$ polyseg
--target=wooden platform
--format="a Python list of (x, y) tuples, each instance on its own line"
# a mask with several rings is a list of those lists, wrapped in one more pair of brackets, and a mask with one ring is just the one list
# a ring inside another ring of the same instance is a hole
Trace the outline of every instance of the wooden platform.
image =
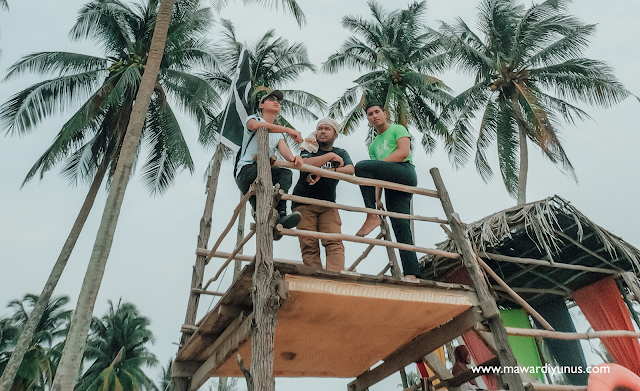
[[(274, 375), (292, 377), (356, 377), (415, 338), (449, 321), (477, 303), (476, 294), (465, 285), (449, 284), (423, 280), (419, 283), (409, 282), (386, 276), (372, 276), (346, 272), (338, 273), (316, 270), (297, 264), (275, 263), (275, 268), (283, 278), (279, 291), (283, 301), (279, 312), (275, 338)], [(236, 361), (236, 353), (240, 353), (248, 367), (250, 360), (251, 294), (253, 267), (249, 265), (213, 309), (197, 324), (198, 328), (187, 345), (180, 350), (173, 368), (173, 377), (192, 377), (192, 389), (196, 389), (211, 376), (242, 376)]]

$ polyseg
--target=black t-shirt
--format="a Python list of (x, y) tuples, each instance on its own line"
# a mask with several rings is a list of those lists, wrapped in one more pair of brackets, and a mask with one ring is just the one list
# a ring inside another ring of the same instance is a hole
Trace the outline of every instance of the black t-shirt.
[[(336, 198), (336, 187), (339, 181), (331, 178), (323, 177), (314, 185), (309, 185), (306, 179), (309, 173), (300, 171), (300, 177), (294, 189), (292, 194), (305, 197), (335, 202)], [(348, 153), (343, 149), (334, 147), (331, 151), (325, 151), (319, 148), (317, 153), (312, 153), (305, 150), (301, 151), (300, 156), (303, 158), (311, 158), (323, 155), (332, 152), (340, 156), (343, 160), (345, 166), (353, 164)], [(327, 162), (322, 168), (331, 168), (331, 162)], [(300, 203), (292, 202), (292, 209), (300, 205)]]

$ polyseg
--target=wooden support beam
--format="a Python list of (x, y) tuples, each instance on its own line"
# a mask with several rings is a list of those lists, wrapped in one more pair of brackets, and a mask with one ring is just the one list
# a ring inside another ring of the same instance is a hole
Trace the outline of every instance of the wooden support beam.
[(403, 368), (407, 365), (420, 359), (444, 344), (452, 340), (475, 326), (477, 322), (482, 321), (478, 307), (472, 307), (447, 323), (420, 335), (385, 358), (382, 364), (361, 374), (347, 386), (350, 391), (363, 391), (380, 381)]
[(192, 293), (209, 295), (218, 296), (224, 296), (225, 293), (223, 292), (208, 291), (203, 289), (199, 289), (193, 288), (191, 291)]
[(274, 162), (275, 166), (298, 170), (318, 174), (324, 177), (341, 180), (357, 185), (379, 187), (415, 194), (438, 198), (438, 193), (437, 191), (411, 186), (403, 185), (396, 183), (366, 178), (362, 178), (354, 176), (331, 171), (310, 165), (304, 164), (299, 168), (294, 166), (293, 163), (278, 160)]
[(619, 274), (619, 271), (608, 269), (591, 267), (554, 262), (553, 264), (548, 261), (539, 260), (528, 258), (520, 258), (491, 253), (479, 252), (480, 257), (500, 261), (512, 263), (536, 265), (550, 267), (573, 270), (577, 270), (614, 275)]
[[(374, 244), (370, 244), (365, 250), (347, 270), (352, 271), (358, 266), (360, 262), (366, 258), (375, 246)], [(380, 239), (384, 237), (384, 233), (382, 230), (376, 237), (375, 239), (379, 240)]]
[(171, 368), (171, 376), (174, 378), (186, 378), (191, 376), (202, 364), (202, 362), (194, 361), (173, 361)]
[(447, 368), (433, 352), (431, 352), (424, 357), (423, 360), (429, 367), (434, 373), (440, 381), (448, 380), (454, 377), (450, 370)]
[(288, 200), (301, 203), (339, 209), (348, 211), (370, 213), (382, 216), (385, 216), (403, 219), (423, 221), (447, 224), (447, 221), (436, 217), (428, 217), (410, 214), (405, 214), (370, 208), (349, 206), (350, 205), (337, 204), (333, 202), (287, 194), (282, 195), (282, 200)]
[(198, 329), (198, 327), (196, 326), (184, 324), (181, 327), (181, 332), (184, 334), (191, 334), (195, 333)]
[(612, 337), (619, 337), (640, 338), (640, 332), (624, 330), (614, 330), (596, 331), (583, 333), (563, 332), (534, 329), (527, 329), (511, 327), (506, 327), (507, 334), (513, 336), (537, 337), (553, 339), (570, 340), (581, 340), (596, 339)]
[[(253, 262), (254, 256), (240, 254), (236, 254), (233, 259), (238, 261), (249, 262)], [(283, 263), (287, 263), (292, 264), (301, 265), (304, 264), (300, 261), (291, 260), (278, 258), (274, 258), (274, 262)], [(219, 251), (215, 252), (212, 257), (219, 258), (223, 258), (225, 259), (229, 257), (231, 253)], [(205, 249), (198, 249), (196, 252), (197, 255), (205, 255), (209, 254), (209, 250)]]
[(191, 390), (194, 391), (201, 387), (210, 376), (211, 373), (221, 365), (238, 350), (243, 343), (251, 337), (251, 325), (253, 321), (253, 313), (246, 317), (243, 312), (236, 320), (234, 320), (213, 344), (212, 355), (195, 371), (191, 377)]
[(205, 262), (208, 263), (211, 258), (218, 248), (223, 240), (226, 236), (234, 224), (241, 210), (252, 195), (255, 194), (254, 185), (252, 184), (249, 189), (249, 190), (244, 196), (234, 210), (233, 216), (228, 224), (223, 231), (205, 259)]
[(461, 256), (456, 253), (447, 252), (441, 250), (425, 248), (417, 246), (409, 245), (402, 243), (390, 242), (385, 240), (373, 239), (363, 237), (341, 234), (322, 233), (313, 231), (305, 231), (281, 228), (283, 227), (278, 224), (277, 229), (283, 235), (302, 237), (309, 237), (318, 239), (347, 241), (378, 245), (429, 254), (452, 259), (457, 259)]
[[(454, 241), (461, 255), (462, 261), (468, 272), (474, 289), (478, 295), (483, 314), (486, 318), (495, 341), (499, 359), (502, 365), (516, 367), (517, 362), (509, 343), (507, 334), (502, 321), (499, 316), (499, 312), (491, 291), (480, 266), (477, 261), (477, 256), (473, 250), (468, 239), (468, 234), (454, 210), (443, 181), (437, 168), (432, 168), (430, 172), (432, 176), (451, 229)], [(513, 391), (524, 391), (522, 383), (518, 374), (505, 373), (498, 377), (503, 387)]]
[[(396, 255), (394, 249), (390, 247), (385, 246), (389, 260), (388, 264), (390, 265), (391, 271), (392, 276), (399, 278), (403, 277), (403, 273), (398, 264)], [(389, 225), (387, 221), (386, 216), (382, 221), (381, 226), (385, 241), (392, 242), (392, 239), (390, 233)]]
[[(542, 294), (550, 294), (562, 296), (566, 298), (572, 296), (565, 291), (549, 289), (532, 288), (528, 288), (512, 287), (513, 290), (519, 293), (523, 293)], [(492, 289), (499, 291), (506, 291), (506, 289), (499, 285), (491, 285)]]
[(236, 247), (234, 250), (227, 258), (214, 277), (208, 281), (204, 288), (205, 290), (211, 282), (216, 281), (224, 270), (234, 258), (243, 248), (246, 243), (253, 237), (256, 232), (253, 228), (242, 240)]
[(487, 273), (501, 286), (505, 289), (508, 294), (515, 299), (518, 304), (519, 304), (525, 309), (546, 329), (551, 331), (555, 330), (539, 313), (503, 281), (483, 260), (476, 256), (476, 258), (479, 263), (485, 271)]
[(612, 263), (608, 260), (601, 256), (596, 253), (571, 237), (567, 235), (563, 232), (556, 229), (553, 229), (555, 233), (570, 241), (570, 242), (589, 254), (595, 257), (604, 263), (618, 270), (619, 272), (623, 270)]

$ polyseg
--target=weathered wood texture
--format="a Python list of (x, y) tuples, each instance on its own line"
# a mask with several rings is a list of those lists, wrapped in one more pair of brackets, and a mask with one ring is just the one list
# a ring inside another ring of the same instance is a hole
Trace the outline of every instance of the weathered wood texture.
[(257, 132), (258, 142), (258, 155), (257, 159), (258, 173), (255, 184), (257, 205), (256, 210), (257, 233), (256, 246), (256, 260), (253, 281), (254, 285), (253, 298), (254, 324), (251, 335), (251, 349), (252, 355), (250, 369), (255, 391), (275, 391), (275, 384), (273, 369), (274, 336), (279, 305), (279, 299), (276, 293), (277, 280), (273, 265), (273, 225), (275, 216), (272, 209), (273, 199), (271, 168), (268, 153), (268, 140), (269, 134), (267, 128), (259, 128)]
[[(240, 202), (236, 207), (230, 221), (225, 228), (210, 251), (206, 259), (207, 264), (212, 257), (212, 256), (216, 251), (230, 230), (233, 226), (241, 211), (245, 206), (246, 203), (249, 199), (254, 193), (254, 189), (253, 184), (247, 193), (243, 197)], [(269, 180), (270, 178), (270, 171), (269, 173)]]
[(391, 182), (366, 178), (362, 178), (354, 176), (331, 171), (317, 167), (305, 164), (303, 164), (301, 168), (294, 167), (293, 163), (278, 160), (273, 164), (276, 166), (318, 174), (324, 177), (345, 181), (354, 184), (359, 185), (379, 187), (415, 194), (438, 198), (438, 193), (437, 191), (411, 186), (403, 185)]
[[(487, 322), (493, 335), (501, 365), (506, 366), (516, 367), (517, 363), (508, 341), (508, 337), (503, 323), (498, 315), (499, 311), (489, 286), (476, 259), (476, 255), (472, 250), (464, 228), (455, 213), (443, 181), (437, 168), (432, 168), (430, 172), (432, 176), (444, 210), (449, 222), (454, 240), (462, 257), (462, 261), (468, 272), (481, 304), (484, 316), (488, 318)], [(506, 373), (498, 377), (504, 388), (513, 391), (525, 391), (518, 374)]]
[(337, 204), (333, 202), (298, 196), (294, 195), (284, 194), (281, 199), (298, 202), (306, 204), (315, 205), (349, 211), (369, 213), (385, 216), (404, 219), (432, 222), (441, 223), (448, 223), (447, 221), (436, 217), (427, 217), (418, 215), (397, 213), (388, 211), (362, 207), (357, 207), (341, 204)]
[(597, 273), (608, 274), (614, 275), (619, 273), (619, 271), (608, 269), (591, 267), (579, 265), (575, 265), (562, 263), (539, 260), (528, 258), (523, 258), (513, 257), (497, 254), (482, 252), (477, 253), (483, 258), (512, 263), (537, 265), (565, 269), (585, 271)]
[(457, 259), (461, 256), (456, 253), (447, 252), (442, 250), (432, 249), (384, 240), (372, 239), (364, 237), (342, 234), (336, 234), (297, 230), (283, 228), (279, 224), (277, 230), (284, 235), (300, 237), (308, 237), (329, 240), (337, 240), (378, 245), (423, 253), (430, 254), (453, 259)]
[(534, 318), (540, 322), (540, 323), (546, 330), (553, 331), (555, 330), (536, 310), (523, 299), (490, 268), (483, 260), (478, 257), (475, 258), (485, 271), (488, 274), (501, 286), (502, 286), (511, 297), (515, 299), (517, 303), (527, 310)]
[(418, 360), (439, 347), (457, 337), (466, 331), (474, 327), (481, 319), (478, 307), (472, 307), (446, 324), (422, 334), (400, 348), (395, 352), (387, 357), (383, 363), (372, 369), (363, 373), (348, 385), (349, 391), (363, 391), (409, 364)]
[(191, 390), (195, 391), (207, 381), (212, 371), (224, 362), (236, 352), (242, 344), (250, 338), (253, 319), (253, 314), (247, 316), (242, 312), (237, 319), (232, 323), (212, 345), (212, 354), (196, 371), (191, 378)]
[[(373, 249), (375, 246), (374, 244), (370, 244), (363, 252), (354, 262), (347, 270), (349, 271), (353, 271), (369, 254)], [(376, 237), (375, 239), (378, 240), (383, 238), (384, 236), (384, 232), (380, 232)]]

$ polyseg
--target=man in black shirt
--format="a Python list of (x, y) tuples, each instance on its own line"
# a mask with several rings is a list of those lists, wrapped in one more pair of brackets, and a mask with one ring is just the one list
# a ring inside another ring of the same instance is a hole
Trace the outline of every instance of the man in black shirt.
[[(317, 152), (303, 150), (300, 155), (305, 164), (311, 165), (346, 174), (353, 175), (354, 167), (349, 155), (345, 150), (333, 147), (334, 142), (338, 136), (339, 125), (334, 119), (326, 118), (319, 121), (316, 130), (316, 139), (318, 146)], [(296, 229), (330, 233), (341, 233), (341, 222), (338, 209), (314, 205), (303, 204), (294, 202), (291, 206), (293, 210), (301, 213), (302, 217)], [(293, 191), (294, 195), (335, 202), (336, 198), (336, 187), (339, 181), (306, 172), (300, 172), (300, 177)], [(326, 269), (332, 271), (339, 271), (344, 269), (344, 247), (341, 240), (322, 240), (326, 256)], [(318, 239), (303, 237), (299, 237), (300, 245), (304, 264), (321, 270), (320, 248)]]

